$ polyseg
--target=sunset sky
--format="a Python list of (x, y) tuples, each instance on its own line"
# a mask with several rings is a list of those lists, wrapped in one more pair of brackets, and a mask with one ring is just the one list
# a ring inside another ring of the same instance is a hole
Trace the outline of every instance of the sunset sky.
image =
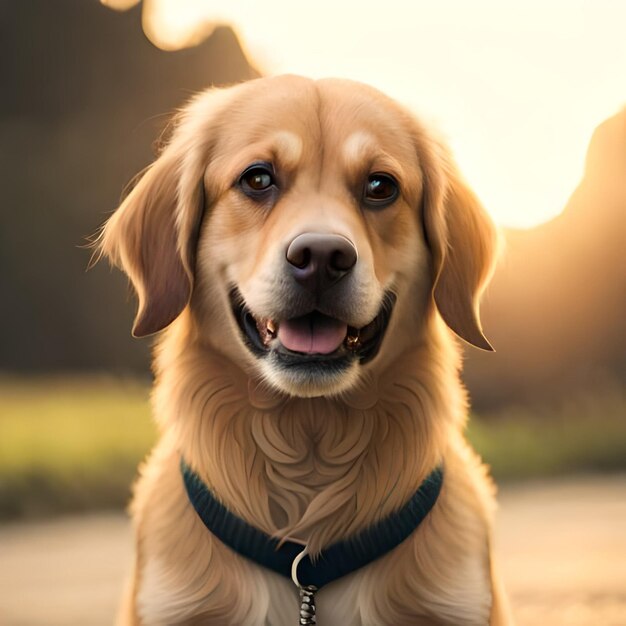
[[(282, 0), (227, 0), (144, 0), (144, 30), (154, 44), (164, 49), (176, 49), (198, 43), (219, 23), (233, 26), (251, 59), (266, 75), (292, 72), (314, 77), (341, 76), (370, 83), (408, 105), (415, 112), (434, 122), (452, 145), (463, 172), (499, 225), (528, 228), (559, 214), (581, 177), (586, 149), (595, 126), (626, 105), (626, 4), (617, 0), (524, 2), (443, 0), (439, 2), (389, 0), (385, 2), (318, 0), (314, 5)], [(102, 0), (105, 5), (122, 9), (137, 4), (137, 0)]]

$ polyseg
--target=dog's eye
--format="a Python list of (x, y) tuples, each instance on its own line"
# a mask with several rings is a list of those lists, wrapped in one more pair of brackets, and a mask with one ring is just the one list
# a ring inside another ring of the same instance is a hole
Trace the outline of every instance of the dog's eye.
[(271, 165), (267, 163), (255, 163), (247, 168), (241, 175), (238, 181), (238, 185), (246, 195), (253, 197), (258, 197), (263, 195), (275, 186), (275, 178), (273, 169)]
[(390, 175), (383, 173), (374, 173), (369, 175), (364, 190), (364, 202), (372, 207), (381, 208), (391, 204), (397, 197), (399, 192), (396, 180)]

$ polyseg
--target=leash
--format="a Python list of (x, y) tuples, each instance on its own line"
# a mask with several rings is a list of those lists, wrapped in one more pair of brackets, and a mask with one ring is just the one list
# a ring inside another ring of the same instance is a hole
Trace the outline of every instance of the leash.
[(220, 503), (199, 476), (181, 459), (181, 472), (189, 501), (208, 530), (232, 550), (262, 566), (291, 579), (299, 589), (301, 605), (299, 625), (315, 624), (315, 592), (325, 585), (355, 571), (379, 558), (396, 547), (411, 535), (432, 509), (440, 493), (443, 482), (443, 470), (441, 466), (437, 467), (430, 473), (407, 503), (395, 512), (349, 537), (332, 544), (321, 551), (320, 555), (314, 559), (310, 558), (306, 548), (296, 542), (285, 541), (279, 546), (279, 540), (251, 525), (230, 511)]

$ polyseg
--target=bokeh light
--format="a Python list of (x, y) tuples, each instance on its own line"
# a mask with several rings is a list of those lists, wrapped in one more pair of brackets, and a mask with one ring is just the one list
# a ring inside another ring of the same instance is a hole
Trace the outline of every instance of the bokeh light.
[[(586, 149), (594, 128), (626, 103), (626, 39), (622, 34), (626, 16), (626, 4), (609, 0), (512, 3), (493, 0), (431, 2), (395, 0), (385, 2), (320, 0), (313, 5), (276, 0), (231, 0), (226, 4), (208, 0), (144, 0), (144, 30), (154, 44), (168, 51), (200, 43), (218, 23), (233, 26), (253, 60), (267, 74), (291, 72), (315, 77), (340, 76), (372, 83), (435, 123), (452, 145), (462, 170), (496, 220), (504, 226), (527, 227), (547, 221), (563, 209), (582, 174)], [(129, 0), (104, 0), (115, 9), (129, 5)]]

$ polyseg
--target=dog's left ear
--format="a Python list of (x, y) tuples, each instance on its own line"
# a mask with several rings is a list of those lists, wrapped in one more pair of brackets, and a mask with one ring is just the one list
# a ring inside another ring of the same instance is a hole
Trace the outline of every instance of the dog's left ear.
[(189, 246), (190, 234), (181, 228), (188, 213), (197, 220), (201, 210), (200, 182), (194, 186), (194, 193), (187, 199), (181, 185), (182, 155), (178, 154), (172, 145), (144, 172), (137, 184), (106, 224), (98, 241), (99, 251), (128, 274), (138, 296), (139, 304), (132, 332), (134, 337), (142, 337), (156, 333), (170, 324), (181, 312), (189, 302), (193, 283), (192, 255)]
[(495, 228), (478, 199), (462, 179), (455, 165), (445, 149), (438, 145), (422, 163), (424, 177), (423, 202), (425, 234), (433, 259), (434, 284), (433, 295), (437, 308), (446, 324), (460, 337), (476, 347), (489, 351), (494, 349), (482, 332), (479, 314), (479, 299), (492, 273), (497, 249), (497, 236)]

